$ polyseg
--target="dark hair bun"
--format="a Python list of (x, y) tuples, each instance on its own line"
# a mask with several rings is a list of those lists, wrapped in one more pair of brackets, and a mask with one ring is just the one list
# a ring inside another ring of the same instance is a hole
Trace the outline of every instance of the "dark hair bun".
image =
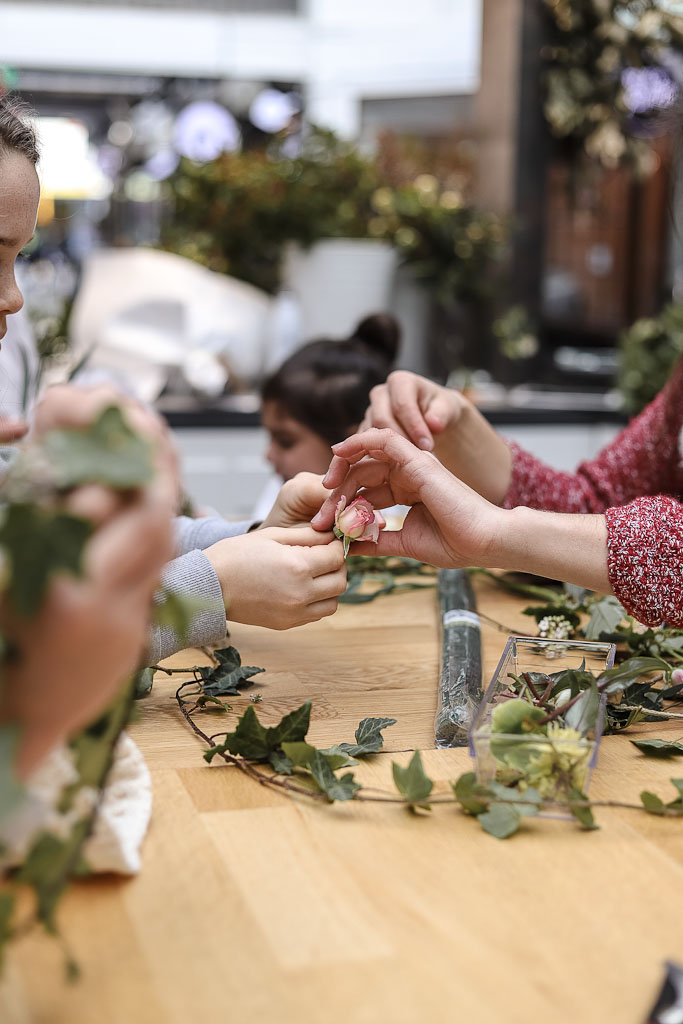
[(370, 314), (358, 324), (349, 340), (361, 342), (381, 356), (391, 365), (397, 357), (401, 334), (400, 324), (390, 313)]

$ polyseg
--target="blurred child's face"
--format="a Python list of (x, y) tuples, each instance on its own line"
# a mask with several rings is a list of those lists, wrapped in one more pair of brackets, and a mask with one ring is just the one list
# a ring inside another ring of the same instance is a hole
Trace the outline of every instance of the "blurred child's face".
[(326, 441), (307, 427), (290, 416), (280, 403), (273, 401), (265, 401), (262, 410), (262, 424), (271, 436), (265, 457), (279, 476), (286, 481), (302, 471), (323, 474), (327, 471), (332, 455), (330, 447)]
[(5, 335), (7, 327), (6, 317), (22, 309), (23, 298), (15, 279), (15, 262), (21, 250), (31, 239), (35, 226), (39, 196), (38, 178), (34, 167), (27, 157), (13, 151), (0, 156), (0, 339)]

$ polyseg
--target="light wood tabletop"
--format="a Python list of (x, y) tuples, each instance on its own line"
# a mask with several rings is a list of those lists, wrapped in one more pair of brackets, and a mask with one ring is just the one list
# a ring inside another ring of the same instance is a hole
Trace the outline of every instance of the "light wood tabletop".
[[(625, 810), (598, 811), (600, 832), (584, 832), (570, 822), (531, 819), (514, 838), (498, 842), (450, 804), (418, 816), (395, 804), (319, 804), (266, 789), (226, 764), (203, 762), (201, 744), (185, 723), (172, 696), (179, 680), (158, 676), (131, 732), (146, 757), (153, 778), (154, 808), (141, 875), (131, 880), (100, 878), (78, 883), (63, 901), (59, 916), (64, 934), (84, 973), (78, 984), (66, 985), (57, 943), (36, 933), (18, 942), (8, 957), (0, 993), (2, 1024), (190, 1024), (211, 1019), (234, 1024), (317, 1024), (337, 1020), (365, 1024), (429, 1024), (444, 1021), (642, 1024), (662, 980), (664, 959), (683, 961), (683, 822)], [(386, 750), (402, 752), (375, 757), (356, 769), (360, 782), (391, 789), (391, 761), (406, 764), (414, 747), (423, 750), (425, 768), (441, 788), (471, 765), (467, 749), (433, 750), (433, 727), (440, 646), (436, 592), (428, 590), (389, 595), (367, 605), (345, 606), (331, 619), (284, 633), (236, 625), (231, 636), (245, 663), (266, 668), (250, 688), (264, 698), (255, 710), (269, 724), (310, 697), (313, 703), (310, 741), (322, 745), (352, 739), (358, 720), (369, 715), (399, 719), (385, 734)], [(683, 775), (681, 762), (647, 759), (622, 736), (605, 737), (590, 792), (595, 799), (634, 799), (646, 787), (671, 800), (669, 776)], [(519, 602), (482, 581), (477, 584), (479, 608), (523, 634), (530, 629)], [(484, 626), (484, 679), (490, 678), (505, 640), (505, 634)], [(681, 736), (682, 724), (635, 726), (628, 735)], [(167, 663), (177, 666), (207, 661), (198, 652), (186, 652)], [(239, 713), (250, 704), (248, 693), (232, 702)], [(226, 728), (212, 719), (207, 732)]]

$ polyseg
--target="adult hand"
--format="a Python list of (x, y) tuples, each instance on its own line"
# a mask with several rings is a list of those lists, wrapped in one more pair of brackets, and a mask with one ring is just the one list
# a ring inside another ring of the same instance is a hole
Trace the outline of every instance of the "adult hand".
[(24, 437), (28, 431), (28, 425), (24, 420), (5, 418), (0, 418), (0, 444), (5, 445), (10, 444)]
[(337, 485), (312, 522), (316, 529), (329, 529), (333, 522), (336, 505), (342, 496), (351, 501), (362, 487), (364, 495), (376, 508), (398, 503), (412, 506), (400, 531), (382, 532), (376, 545), (358, 544), (352, 546), (352, 553), (408, 556), (442, 568), (474, 564), (491, 565), (491, 545), (501, 525), (502, 511), (488, 502), (444, 468), (432, 454), (415, 448), (408, 440), (390, 430), (369, 429), (332, 447), (335, 454), (328, 476), (329, 485)]
[(229, 620), (281, 630), (311, 622), (332, 614), (337, 609), (337, 598), (346, 588), (346, 570), (342, 544), (330, 532), (320, 533), (308, 526), (287, 529), (271, 528), (220, 541), (204, 551), (214, 568), (222, 587), (227, 616)]
[(323, 485), (321, 476), (306, 472), (301, 472), (283, 484), (272, 508), (260, 526), (260, 530), (276, 527), (287, 528), (287, 527), (308, 525), (312, 516), (319, 508), (327, 496), (327, 491)]
[(607, 566), (607, 530), (604, 516), (549, 513), (523, 507), (501, 510), (449, 473), (432, 454), (416, 449), (409, 441), (389, 430), (371, 429), (333, 446), (335, 455), (328, 474), (328, 486), (336, 487), (312, 522), (316, 529), (328, 529), (334, 520), (336, 504), (341, 496), (351, 500), (362, 487), (364, 496), (377, 508), (396, 502), (412, 505), (401, 531), (381, 533), (377, 544), (357, 543), (350, 548), (353, 554), (404, 555), (441, 567), (461, 567), (471, 565), (530, 572), (606, 593), (612, 593)]
[(512, 456), (508, 447), (472, 403), (459, 392), (407, 371), (394, 371), (387, 379), (386, 383), (373, 388), (370, 394), (370, 404), (358, 432), (371, 428), (389, 428), (409, 439), (420, 449), (433, 452), (442, 464), (454, 474), (493, 503), (500, 504), (509, 488), (512, 470)]

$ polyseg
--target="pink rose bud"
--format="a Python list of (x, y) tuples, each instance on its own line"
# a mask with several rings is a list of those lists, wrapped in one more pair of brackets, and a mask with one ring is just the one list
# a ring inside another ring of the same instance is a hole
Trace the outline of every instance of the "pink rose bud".
[(378, 543), (380, 529), (385, 526), (385, 521), (381, 513), (376, 511), (367, 499), (358, 496), (346, 508), (346, 499), (342, 497), (337, 505), (334, 532), (337, 537), (344, 540), (345, 554), (351, 541), (369, 541)]
[(683, 669), (678, 668), (673, 670), (671, 679), (671, 683), (674, 685), (683, 684)]

